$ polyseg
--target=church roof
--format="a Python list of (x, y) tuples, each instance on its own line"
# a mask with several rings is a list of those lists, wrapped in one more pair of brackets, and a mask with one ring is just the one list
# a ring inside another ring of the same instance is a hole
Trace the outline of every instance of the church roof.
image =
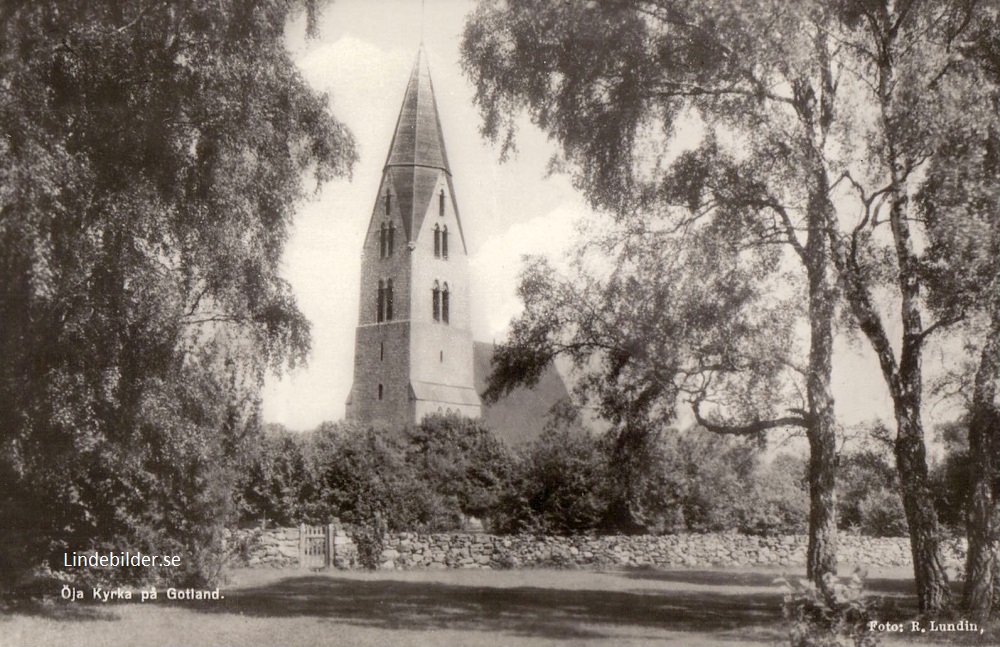
[(473, 406), (480, 406), (480, 399), (474, 388), (432, 383), (413, 380), (410, 384), (411, 399), (429, 401), (440, 403)]
[[(495, 403), (483, 406), (482, 418), (488, 427), (511, 447), (533, 442), (541, 436), (548, 420), (551, 408), (558, 402), (569, 397), (569, 393), (562, 377), (554, 365), (549, 365), (533, 388), (519, 387)], [(493, 345), (489, 343), (474, 342), (474, 376), (476, 392), (485, 392), (492, 367)]]
[(419, 230), (420, 221), (428, 208), (441, 170), (451, 176), (442, 131), (425, 52), (422, 45), (418, 52), (405, 93), (384, 170), (392, 189), (404, 223), (407, 239), (411, 241)]

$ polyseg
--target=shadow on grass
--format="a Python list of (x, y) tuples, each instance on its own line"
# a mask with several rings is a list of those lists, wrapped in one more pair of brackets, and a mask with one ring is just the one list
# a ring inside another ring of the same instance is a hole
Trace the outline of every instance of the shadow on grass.
[[(782, 576), (781, 572), (766, 573), (702, 570), (677, 570), (667, 571), (650, 568), (626, 571), (621, 575), (630, 579), (659, 581), (708, 586), (731, 592), (741, 587), (766, 587), (774, 585), (774, 581)], [(873, 601), (877, 610), (876, 617), (896, 621), (912, 620), (918, 616), (918, 609), (916, 585), (912, 578), (874, 578), (864, 578), (864, 591)], [(962, 582), (950, 582), (953, 603), (961, 599)], [(800, 572), (784, 575), (793, 580), (804, 579), (804, 574)], [(845, 581), (851, 576), (840, 576), (840, 581)], [(951, 618), (946, 612), (941, 618)]]
[(641, 568), (624, 571), (622, 575), (630, 579), (672, 582), (719, 587), (768, 587), (775, 586), (774, 581), (783, 575), (779, 572), (772, 573), (716, 571), (708, 570), (673, 570), (669, 571), (652, 568)]
[[(777, 579), (785, 577), (791, 580), (806, 579), (803, 572), (791, 572), (784, 574), (779, 571), (772, 573), (702, 570), (680, 570), (636, 569), (623, 572), (622, 576), (632, 579), (682, 583), (718, 587), (765, 587), (774, 586)], [(877, 595), (916, 596), (916, 588), (913, 579), (885, 578), (865, 578), (864, 587), (867, 592)], [(958, 592), (958, 584), (953, 582), (952, 587)], [(846, 581), (849, 576), (841, 576), (841, 580)]]
[(12, 604), (0, 605), (0, 622), (16, 614), (61, 622), (80, 622), (116, 620), (119, 616), (110, 609), (101, 607), (95, 604), (87, 603), (27, 600)]
[(314, 617), (338, 622), (388, 629), (425, 630), (439, 629), (493, 631), (561, 639), (607, 636), (613, 627), (685, 632), (689, 631), (744, 635), (749, 629), (763, 641), (782, 635), (780, 596), (772, 594), (725, 595), (685, 591), (649, 591), (633, 592), (522, 587), (508, 588), (378, 580), (373, 581), (319, 576), (287, 578), (265, 586), (230, 591), (222, 604), (197, 607), (197, 612), (234, 613), (265, 617)]

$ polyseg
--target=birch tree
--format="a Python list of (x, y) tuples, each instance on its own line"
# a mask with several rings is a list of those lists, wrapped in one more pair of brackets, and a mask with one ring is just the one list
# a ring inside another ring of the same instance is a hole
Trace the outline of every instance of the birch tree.
[[(764, 430), (774, 423), (804, 426), (810, 443), (810, 540), (807, 563), (808, 576), (819, 583), (835, 570), (835, 423), (830, 385), (835, 291), (826, 237), (827, 217), (832, 208), (830, 180), (821, 155), (834, 123), (834, 84), (821, 46), (827, 35), (816, 26), (827, 20), (825, 3), (747, 3), (737, 6), (684, 2), (604, 2), (588, 3), (484, 2), (467, 26), (463, 49), (468, 72), (475, 82), (486, 135), (512, 146), (515, 115), (525, 109), (539, 126), (557, 140), (577, 182), (594, 205), (618, 217), (653, 205), (687, 207), (695, 217), (742, 226), (741, 244), (758, 247), (784, 245), (800, 267), (804, 286), (801, 310), (808, 313), (809, 349), (798, 365), (804, 376), (805, 403), (798, 415), (772, 420), (731, 420), (721, 423), (702, 417), (698, 399), (693, 400), (702, 423), (717, 430)], [(709, 135), (697, 151), (682, 157), (667, 181), (648, 170), (662, 168), (664, 150), (649, 149), (649, 140), (669, 140), (693, 113), (705, 123)]]
[(0, 556), (0, 569), (19, 573), (56, 554), (102, 547), (185, 554), (191, 569), (170, 576), (193, 581), (212, 575), (194, 556), (217, 550), (241, 450), (257, 426), (263, 371), (303, 360), (310, 330), (278, 268), (294, 210), (314, 183), (348, 173), (356, 157), (352, 136), (329, 112), (326, 100), (307, 86), (283, 45), (285, 23), (293, 13), (315, 10), (315, 2), (157, 2), (96, 0), (6, 1), (0, 8), (0, 430), (0, 524), (10, 531)]

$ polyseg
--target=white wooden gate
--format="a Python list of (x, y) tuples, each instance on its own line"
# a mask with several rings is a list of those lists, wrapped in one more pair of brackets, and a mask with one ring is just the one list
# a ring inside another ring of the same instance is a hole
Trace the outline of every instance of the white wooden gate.
[(329, 568), (333, 564), (334, 550), (333, 542), (334, 534), (334, 523), (324, 525), (312, 526), (304, 524), (300, 524), (299, 555), (299, 564), (301, 568)]

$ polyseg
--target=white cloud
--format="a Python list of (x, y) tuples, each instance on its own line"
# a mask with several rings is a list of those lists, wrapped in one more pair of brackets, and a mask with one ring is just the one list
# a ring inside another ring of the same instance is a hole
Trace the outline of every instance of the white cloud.
[(485, 241), (469, 261), (472, 286), (473, 333), (476, 338), (485, 341), (500, 340), (504, 338), (511, 319), (524, 309), (516, 294), (517, 278), (524, 266), (523, 255), (545, 255), (557, 268), (566, 269), (565, 255), (576, 237), (575, 223), (588, 211), (580, 201), (571, 201), (559, 205), (548, 214), (515, 224), (506, 231)]

